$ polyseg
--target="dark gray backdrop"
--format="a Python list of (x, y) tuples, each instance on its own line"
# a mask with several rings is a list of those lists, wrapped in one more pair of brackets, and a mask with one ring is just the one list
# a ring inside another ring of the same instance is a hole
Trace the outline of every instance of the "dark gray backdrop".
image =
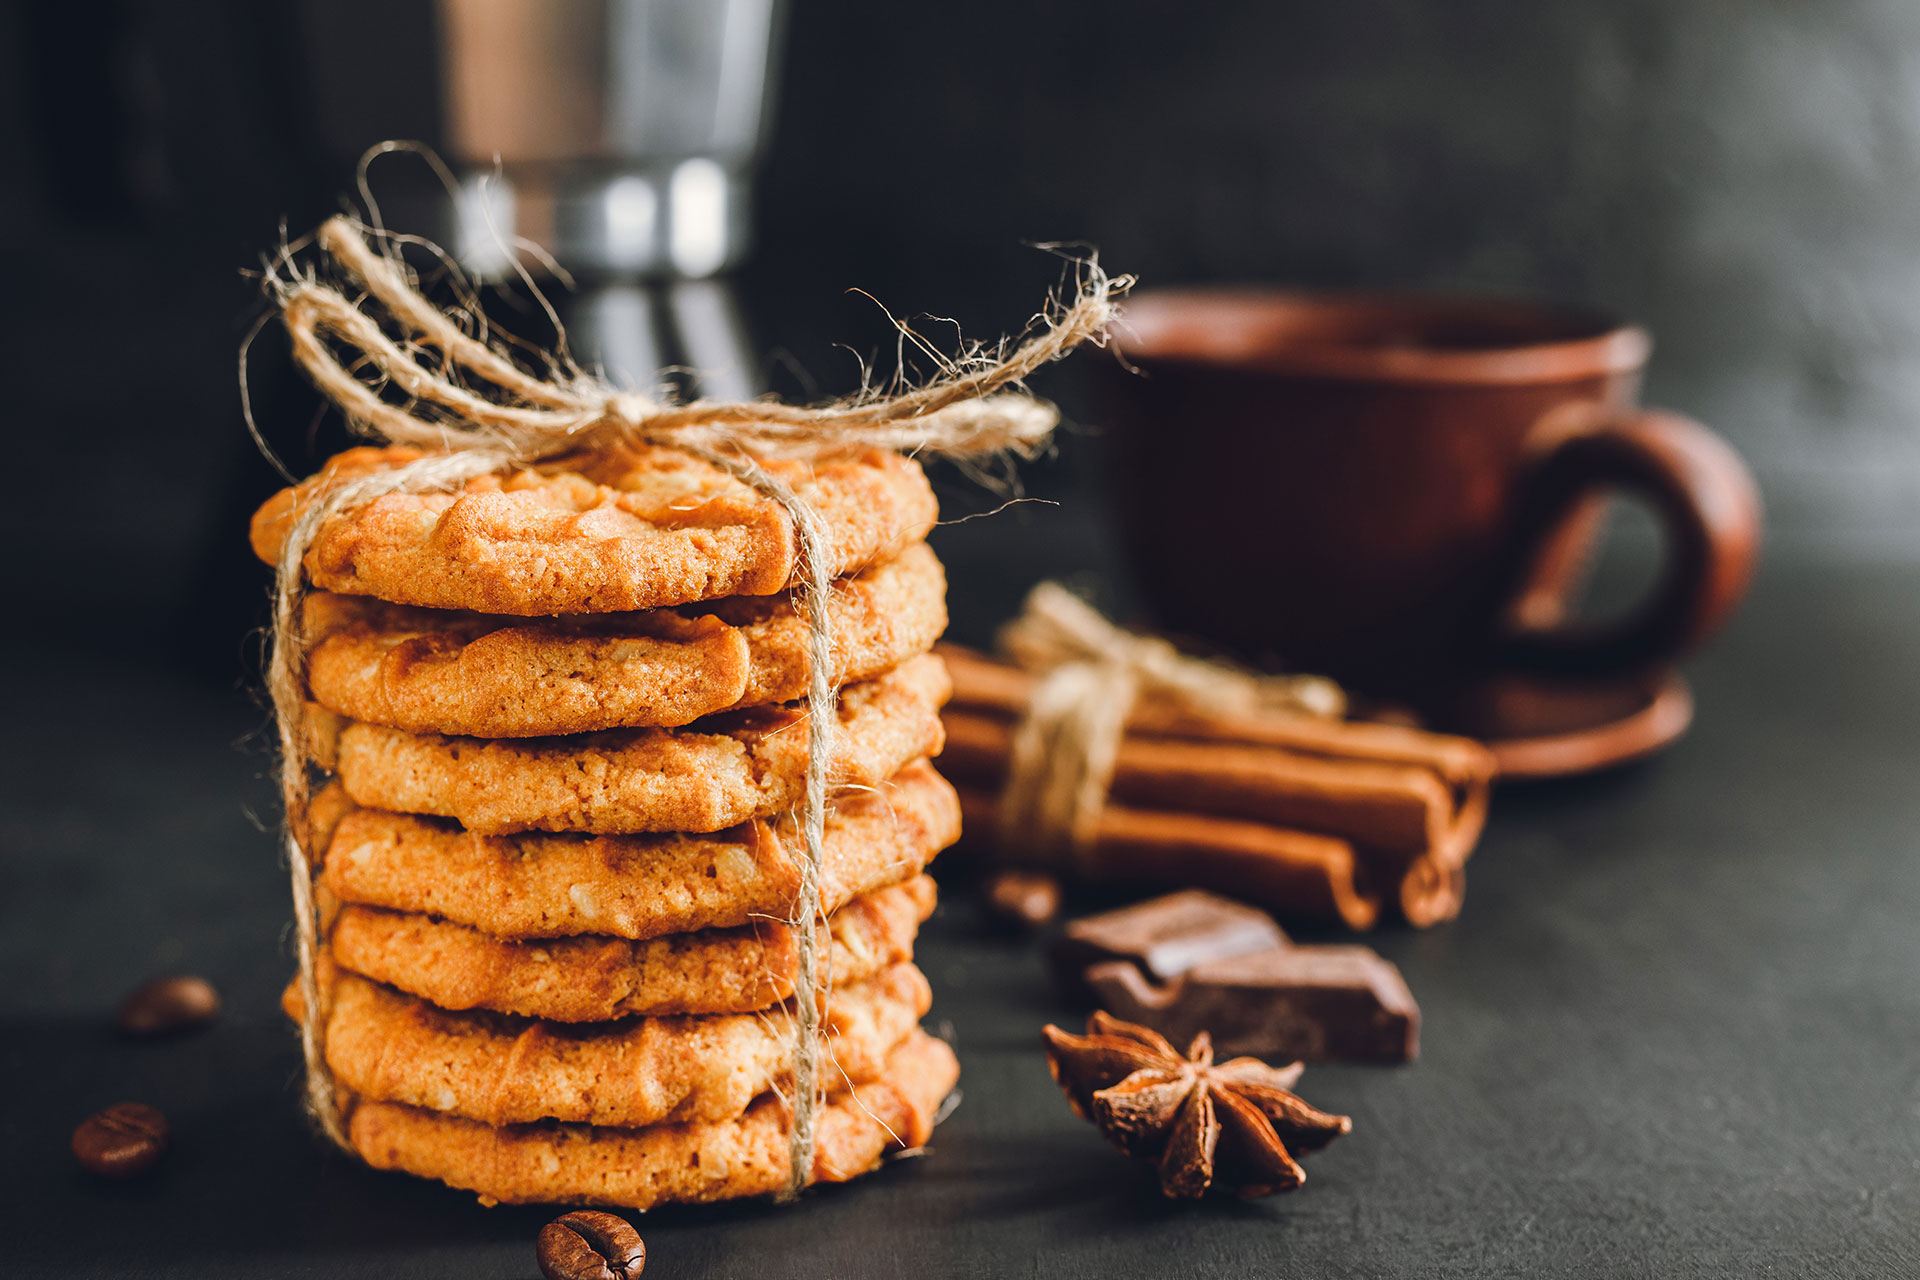
[[(922, 954), (966, 1061), (968, 1098), (931, 1159), (785, 1216), (750, 1205), (651, 1218), (644, 1228), (662, 1274), (1002, 1272), (1010, 1254), (1064, 1274), (1916, 1275), (1917, 800), (1919, 549), (1914, 178), (1920, 123), (1920, 8), (1900, 0), (1147, 3), (890, 5), (808, 0), (797, 6), (745, 295), (760, 334), (834, 391), (885, 333), (859, 284), (902, 311), (938, 311), (987, 336), (1024, 318), (1055, 269), (1022, 240), (1082, 237), (1153, 284), (1221, 280), (1460, 287), (1547, 294), (1612, 306), (1648, 322), (1660, 340), (1650, 395), (1725, 430), (1755, 463), (1770, 499), (1772, 545), (1748, 613), (1690, 670), (1704, 714), (1690, 740), (1661, 761), (1595, 778), (1502, 792), (1457, 926), (1370, 935), (1406, 972), (1428, 1015), (1415, 1069), (1315, 1068), (1308, 1096), (1356, 1116), (1356, 1137), (1316, 1160), (1307, 1194), (1261, 1205), (1166, 1206), (1066, 1110), (1046, 1080), (1033, 1030), (1067, 1015), (1031, 945), (989, 933), (956, 876)], [(0, 1138), (8, 1259), (27, 1274), (526, 1274), (541, 1210), (477, 1212), (466, 1198), (315, 1157), (291, 1104), (295, 1051), (273, 1003), (284, 974), (285, 876), (246, 813), (272, 818), (257, 712), (235, 697), (266, 583), (241, 542), (246, 514), (275, 481), (240, 436), (232, 361), (254, 299), (235, 269), (333, 209), (358, 143), (316, 125), (293, 8), (244, 0), (66, 2), (0, 8), (0, 341), (8, 473), (0, 503), (9, 686), (0, 748)], [(977, 638), (1037, 575), (1110, 566), (1096, 484), (1099, 442), (1070, 363), (1041, 384), (1083, 417), (1032, 487), (1066, 502), (941, 530), (958, 629)], [(86, 1182), (60, 1152), (76, 1117), (126, 1095), (164, 1105), (180, 1138), (158, 1179), (114, 1188)], [(134, 1048), (111, 1039), (106, 1012), (134, 980), (179, 967), (206, 972), (229, 999), (221, 1026), (183, 1044)], [(379, 19), (365, 84), (402, 136), (435, 128), (410, 47), (428, 13), (418, 0), (352, 1)], [(267, 343), (255, 373), (273, 431), (299, 445), (311, 405)]]
[[(1022, 320), (1056, 272), (1025, 240), (1084, 239), (1152, 285), (1226, 280), (1460, 287), (1597, 302), (1649, 323), (1659, 340), (1649, 397), (1700, 416), (1735, 439), (1763, 477), (1775, 534), (1912, 544), (1920, 522), (1920, 199), (1920, 10), (1899, 0), (1606, 0), (1209, 4), (981, 0), (963, 8), (814, 1), (796, 6), (759, 206), (760, 244), (741, 276), (755, 330), (829, 392), (849, 385), (855, 361), (832, 344), (879, 350), (886, 338), (873, 305), (843, 291), (857, 284), (902, 312), (937, 312), (988, 336)], [(353, 144), (317, 124), (295, 10), (226, 0), (122, 0), (98, 6), (20, 5), (0, 18), (0, 336), (13, 388), (9, 450), (27, 478), (3, 505), (8, 542), (41, 550), (7, 558), (10, 597), (39, 600), (67, 643), (87, 643), (130, 607), (219, 673), (236, 669), (232, 633), (258, 599), (235, 524), (272, 480), (239, 443), (231, 358), (252, 298), (236, 272), (273, 241), (282, 215), (298, 230), (328, 213), (348, 183)], [(434, 92), (413, 52), (431, 16), (419, 2), (368, 6), (382, 21), (365, 80), (384, 133), (432, 136)], [(1069, 436), (1061, 463), (1034, 475), (1039, 492), (1080, 491), (1098, 441)], [(1071, 367), (1042, 386), (1081, 409)], [(275, 401), (281, 431), (304, 429), (305, 406)], [(271, 396), (283, 381), (270, 352), (260, 373)]]

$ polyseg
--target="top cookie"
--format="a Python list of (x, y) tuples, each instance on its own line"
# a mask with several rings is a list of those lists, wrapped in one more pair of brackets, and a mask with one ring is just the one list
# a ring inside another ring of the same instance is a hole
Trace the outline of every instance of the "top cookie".
[[(304, 560), (312, 584), (329, 591), (373, 596), (393, 603), (526, 617), (650, 609), (738, 595), (769, 595), (793, 585), (799, 556), (792, 521), (783, 508), (724, 472), (685, 453), (649, 445), (591, 453), (476, 479), (454, 493), (389, 494), (323, 524)], [(831, 575), (846, 575), (923, 539), (937, 517), (936, 501), (916, 461), (875, 449), (851, 459), (812, 466), (791, 461), (766, 464), (820, 515)], [(417, 449), (360, 447), (337, 455), (314, 477), (272, 496), (254, 516), (250, 536), (257, 555), (274, 564), (300, 506), (327, 484), (406, 464), (424, 455)]]

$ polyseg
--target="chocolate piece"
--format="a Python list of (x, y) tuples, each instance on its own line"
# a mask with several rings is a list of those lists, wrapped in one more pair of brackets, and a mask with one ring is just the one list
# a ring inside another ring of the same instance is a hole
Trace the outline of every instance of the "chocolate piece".
[(1092, 965), (1084, 975), (1100, 1006), (1122, 1019), (1149, 1026), (1178, 1044), (1209, 1030), (1220, 1053), (1280, 1060), (1399, 1063), (1418, 1056), (1419, 1011), (1397, 968), (1365, 946), (1286, 946), (1205, 961), (1156, 986), (1133, 961), (1111, 960)]
[(1187, 890), (1069, 923), (1054, 948), (1054, 957), (1063, 977), (1076, 984), (1088, 967), (1104, 961), (1122, 960), (1132, 962), (1147, 976), (1165, 981), (1211, 961), (1288, 946), (1288, 939), (1270, 917), (1258, 910), (1202, 890)]

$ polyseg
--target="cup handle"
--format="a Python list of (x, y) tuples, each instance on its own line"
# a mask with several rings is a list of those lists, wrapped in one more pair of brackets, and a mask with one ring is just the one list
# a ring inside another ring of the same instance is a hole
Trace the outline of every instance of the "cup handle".
[[(1494, 670), (1597, 679), (1640, 673), (1697, 647), (1722, 625), (1744, 597), (1756, 562), (1761, 522), (1761, 501), (1750, 471), (1720, 436), (1691, 419), (1667, 412), (1584, 405), (1543, 422), (1537, 457), (1518, 486), (1509, 565), (1496, 579), (1497, 629), (1491, 645)], [(1526, 602), (1538, 603), (1543, 591), (1565, 584), (1542, 583), (1543, 577), (1566, 577), (1570, 565), (1562, 530), (1591, 507), (1591, 499), (1605, 489), (1639, 494), (1651, 505), (1664, 531), (1665, 563), (1659, 580), (1633, 611), (1609, 625), (1525, 625)]]

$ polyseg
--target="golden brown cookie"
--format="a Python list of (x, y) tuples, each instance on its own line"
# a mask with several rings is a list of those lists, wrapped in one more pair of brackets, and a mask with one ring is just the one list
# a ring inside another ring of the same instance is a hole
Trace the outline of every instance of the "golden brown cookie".
[[(785, 922), (759, 921), (729, 929), (709, 929), (640, 941), (594, 936), (527, 941), (505, 939), (419, 913), (347, 905), (330, 926), (331, 955), (339, 966), (421, 997), (446, 1010), (483, 1009), (562, 1022), (596, 1022), (631, 1016), (740, 1013), (764, 1008), (792, 995), (795, 965), (794, 933)], [(858, 982), (911, 958), (916, 931), (935, 906), (936, 890), (932, 878), (923, 875), (848, 901), (819, 933), (835, 986)]]
[[(745, 1014), (643, 1018), (567, 1027), (485, 1012), (449, 1012), (324, 963), (322, 971), (328, 1003), (324, 1035), (327, 1061), (339, 1083), (360, 1096), (431, 1109), (499, 1125), (547, 1120), (628, 1127), (728, 1119), (739, 1116), (760, 1093), (789, 1085), (793, 1046), (792, 1018), (785, 1007)], [(874, 978), (834, 989), (825, 1015), (827, 1087), (835, 1091), (878, 1078), (888, 1054), (913, 1031), (932, 1000), (925, 978), (912, 964), (900, 964)], [(300, 1004), (297, 983), (288, 988), (282, 1004), (297, 1019)]]
[[(431, 914), (503, 937), (522, 938), (595, 934), (635, 940), (790, 917), (800, 888), (799, 843), (789, 823), (756, 822), (710, 835), (592, 837), (525, 834), (507, 837), (478, 837), (443, 821), (372, 809), (356, 809), (337, 819), (319, 882), (337, 901)], [(960, 833), (959, 799), (943, 778), (922, 761), (873, 790), (845, 793), (827, 817), (820, 893), (824, 910), (832, 911), (861, 894), (913, 877)]]
[[(323, 524), (304, 561), (309, 578), (319, 588), (411, 605), (528, 617), (651, 609), (734, 595), (770, 595), (792, 585), (798, 553), (791, 519), (782, 507), (713, 466), (673, 449), (636, 446), (596, 452), (471, 481), (456, 493), (389, 494)], [(766, 465), (818, 513), (825, 533), (830, 573), (841, 577), (923, 540), (938, 515), (935, 499), (917, 462), (877, 449), (848, 460), (812, 465), (782, 461)], [(327, 484), (395, 467), (423, 456), (418, 449), (362, 447), (335, 456), (318, 475), (271, 497), (253, 517), (251, 539), (256, 555), (273, 564), (300, 507)]]
[[(535, 830), (610, 833), (709, 832), (790, 809), (803, 798), (808, 740), (805, 703), (725, 713), (680, 729), (626, 729), (556, 738), (482, 739), (419, 734), (355, 722), (336, 723), (324, 713), (311, 721), (311, 743), (317, 763), (334, 770), (355, 803), (396, 811), (452, 817), (471, 831), (493, 834)], [(840, 692), (832, 780), (841, 787), (875, 786), (912, 761), (939, 753), (945, 737), (938, 711), (951, 690), (942, 660), (927, 653), (876, 679), (847, 686)]]
[[(623, 727), (676, 726), (725, 710), (804, 698), (810, 669), (807, 629), (787, 596), (743, 596), (677, 609), (528, 621), (491, 615), (393, 605), (370, 598), (317, 592), (305, 601), (305, 623), (310, 650), (308, 680), (314, 701), (342, 717), (414, 732), (501, 738), (573, 734)], [(946, 625), (944, 573), (932, 549), (918, 542), (900, 555), (835, 584), (831, 603), (837, 681), (862, 680), (881, 674), (930, 649)]]
[[(668, 1202), (704, 1202), (774, 1193), (785, 1188), (790, 1167), (787, 1107), (777, 1094), (767, 1094), (736, 1119), (705, 1124), (663, 1125), (638, 1130), (550, 1123), (500, 1127), (397, 1104), (360, 1100), (353, 1103), (348, 1124), (350, 1143), (371, 1166), (429, 1177), (481, 1194), (484, 1202), (606, 1204), (643, 1210)], [(890, 1054), (882, 1078), (859, 1087), (820, 1108), (811, 1182), (841, 1182), (873, 1170), (889, 1151), (922, 1147), (931, 1138), (936, 1112), (958, 1079), (958, 1063), (948, 1045), (917, 1031)]]

